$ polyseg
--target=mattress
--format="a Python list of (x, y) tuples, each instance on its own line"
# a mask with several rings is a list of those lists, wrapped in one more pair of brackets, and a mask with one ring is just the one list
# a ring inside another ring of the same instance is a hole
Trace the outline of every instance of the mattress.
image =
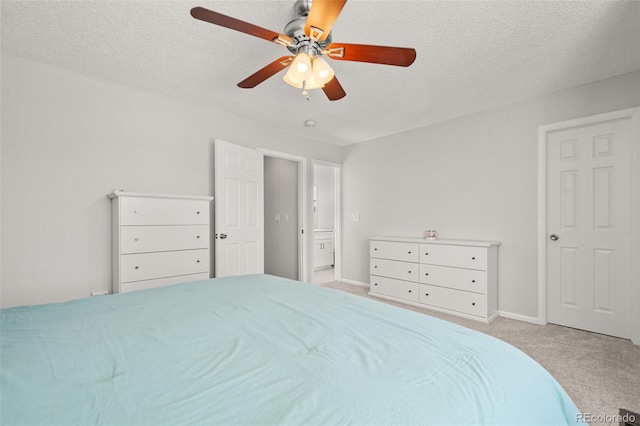
[(194, 282), (147, 290), (46, 305), (1, 309), (0, 423), (4, 425), (90, 425), (267, 424), (271, 425), (396, 424), (444, 425), (449, 424), (577, 424), (578, 409), (558, 383), (546, 370), (515, 347), (489, 336), (433, 317), (339, 291), (267, 275), (247, 275)]

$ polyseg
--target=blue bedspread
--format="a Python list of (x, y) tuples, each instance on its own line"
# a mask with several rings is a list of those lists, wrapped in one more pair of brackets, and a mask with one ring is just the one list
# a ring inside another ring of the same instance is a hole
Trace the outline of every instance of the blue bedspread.
[(431, 317), (342, 292), (265, 275), (254, 275), (209, 280), (110, 296), (90, 298), (64, 303), (1, 310), (1, 363), (0, 424), (5, 425), (109, 425), (262, 424), (269, 425), (402, 424), (464, 425), (479, 424), (575, 424), (578, 410), (559, 384), (537, 363), (517, 349), (495, 338)]

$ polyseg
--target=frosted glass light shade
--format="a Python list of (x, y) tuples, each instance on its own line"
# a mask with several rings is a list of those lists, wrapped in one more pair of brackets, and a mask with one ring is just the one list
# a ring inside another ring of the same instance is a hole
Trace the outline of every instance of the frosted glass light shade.
[(303, 82), (307, 82), (304, 86), (306, 90), (310, 90), (319, 88), (323, 88), (324, 84), (321, 84), (316, 81), (312, 74), (307, 80), (300, 80), (295, 77), (295, 73), (289, 70), (283, 78), (285, 82), (294, 87), (301, 89), (303, 88)]
[(316, 81), (323, 85), (323, 86), (331, 80), (334, 76), (334, 72), (327, 62), (322, 58), (318, 57), (314, 59), (312, 65), (313, 71), (313, 75)]
[[(311, 59), (309, 55), (303, 52), (297, 54), (289, 68), (285, 76), (284, 80), (288, 83), (297, 86), (298, 82), (301, 86), (303, 80), (308, 80), (311, 75), (312, 77), (312, 66)], [(296, 82), (293, 84), (290, 82)]]

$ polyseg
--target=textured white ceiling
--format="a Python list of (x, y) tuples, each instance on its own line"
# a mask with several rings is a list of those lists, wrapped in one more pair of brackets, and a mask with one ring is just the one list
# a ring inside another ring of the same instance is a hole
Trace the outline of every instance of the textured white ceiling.
[[(348, 96), (330, 103), (321, 91), (313, 91), (310, 101), (282, 81), (282, 72), (253, 89), (240, 89), (235, 84), (287, 52), (285, 48), (254, 37), (193, 19), (188, 12), (193, 6), (202, 6), (278, 32), (294, 17), (293, 0), (237, 1), (124, 1), (102, 0), (62, 1), (2, 0), (0, 4), (2, 52), (198, 105), (202, 105), (268, 124), (287, 132), (339, 146), (360, 142), (500, 105), (640, 69), (640, 2), (636, 0), (566, 1), (498, 0), (395, 1), (349, 0), (333, 28), (333, 41), (411, 47), (417, 50), (417, 61), (408, 68), (329, 60)], [(305, 119), (315, 119), (317, 127), (304, 127)]]

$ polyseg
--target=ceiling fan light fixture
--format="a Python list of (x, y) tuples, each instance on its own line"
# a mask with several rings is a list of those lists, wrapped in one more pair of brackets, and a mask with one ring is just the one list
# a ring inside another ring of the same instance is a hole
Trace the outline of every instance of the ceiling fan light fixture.
[[(284, 76), (283, 79), (287, 84), (307, 92), (309, 90), (323, 88), (326, 83), (333, 78), (333, 71), (323, 59), (319, 58), (313, 58), (305, 52), (299, 52)], [(330, 75), (330, 79), (326, 77)]]
[(318, 89), (324, 87), (324, 84), (317, 81), (312, 74), (307, 79), (303, 80), (298, 79), (295, 75), (295, 72), (291, 72), (291, 68), (282, 79), (288, 84), (299, 89), (308, 90)]

